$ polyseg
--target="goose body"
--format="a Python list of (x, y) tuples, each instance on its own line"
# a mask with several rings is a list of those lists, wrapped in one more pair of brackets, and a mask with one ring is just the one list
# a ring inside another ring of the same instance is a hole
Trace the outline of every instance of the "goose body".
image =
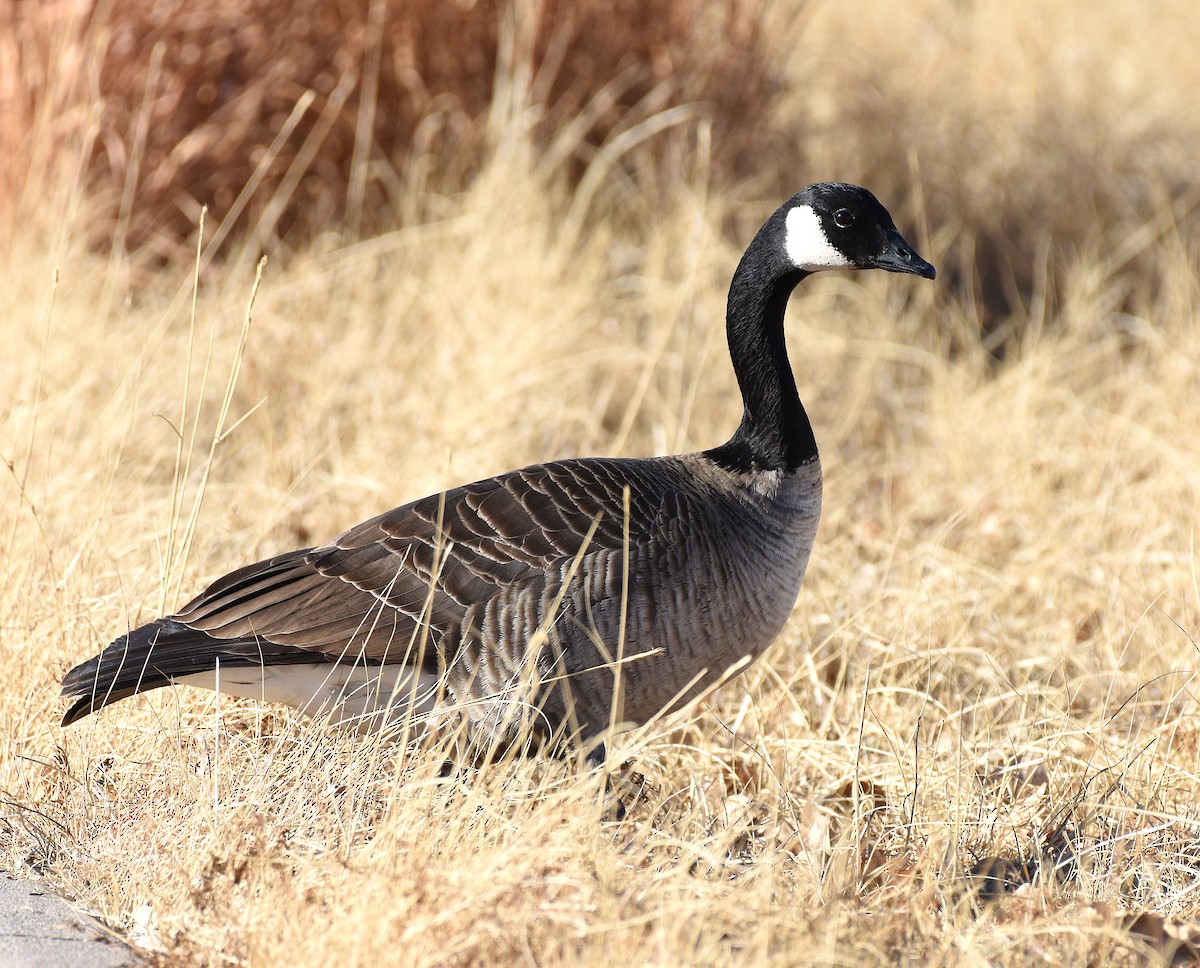
[(615, 720), (641, 723), (709, 689), (732, 668), (740, 671), (775, 639), (793, 608), (813, 544), (821, 507), (821, 467), (811, 427), (798, 396), (784, 345), (783, 316), (790, 292), (809, 272), (834, 268), (878, 268), (933, 277), (934, 271), (900, 236), (885, 209), (862, 187), (818, 183), (797, 194), (767, 220), (743, 256), (731, 285), (727, 315), (729, 348), (745, 406), (742, 423), (727, 444), (689, 455), (635, 459), (588, 458), (534, 465), (414, 501), (366, 521), (324, 545), (286, 553), (231, 572), (176, 613), (135, 629), (65, 675), (62, 693), (75, 700), (63, 719), (65, 726), (119, 699), (173, 682), (292, 705), (370, 728), (406, 720), (419, 725), (448, 711), (465, 718), (474, 742), (493, 742), (514, 731), (522, 710), (534, 710), (535, 727), (589, 741)]

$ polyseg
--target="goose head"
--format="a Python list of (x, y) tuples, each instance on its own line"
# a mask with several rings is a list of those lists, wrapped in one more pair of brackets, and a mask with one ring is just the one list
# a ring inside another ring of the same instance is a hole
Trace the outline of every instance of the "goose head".
[(936, 269), (919, 256), (911, 245), (898, 232), (890, 215), (872, 193), (860, 186), (838, 183), (816, 183), (802, 190), (778, 211), (783, 220), (783, 244), (788, 261), (796, 268), (805, 272), (833, 269), (882, 269), (893, 272), (914, 274), (929, 279), (935, 278)]

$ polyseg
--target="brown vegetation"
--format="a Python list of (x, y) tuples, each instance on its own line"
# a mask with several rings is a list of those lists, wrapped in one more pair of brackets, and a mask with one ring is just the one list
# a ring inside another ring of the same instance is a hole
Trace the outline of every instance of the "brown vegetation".
[[(1079, 262), (1107, 249), (1115, 311), (1146, 314), (1143, 292), (1162, 288), (1149, 246), (1165, 203), (1176, 220), (1195, 221), (1198, 141), (1185, 118), (1197, 79), (1183, 34), (1159, 31), (1149, 17), (1113, 6), (1102, 18), (1072, 4), (1026, 17), (1005, 17), (991, 6), (927, 2), (917, 15), (872, 19), (850, 8), (758, 0), (558, 3), (554, 0), (388, 3), (138, 0), (64, 0), (50, 5), (15, 5), (5, 10), (7, 54), (0, 136), (17, 176), (2, 193), (11, 199), (26, 171), (85, 166), (92, 197), (90, 240), (102, 248), (186, 262), (202, 205), (215, 241), (242, 240), (267, 253), (331, 231), (340, 239), (425, 219), (429, 191), (461, 191), (514, 128), (528, 131), (543, 176), (577, 181), (596, 158), (635, 179), (638, 204), (655, 203), (699, 150), (710, 173), (756, 198), (783, 195), (800, 183), (836, 176), (861, 182), (920, 211), (941, 237), (946, 280), (972, 307), (993, 349), (1061, 314)], [(658, 178), (631, 162), (630, 147), (641, 146)]]
[[(74, 127), (62, 130), (62, 143), (83, 145), (91, 188), (106, 200), (95, 240), (186, 260), (202, 206), (208, 206), (210, 225), (252, 237), (266, 250), (331, 229), (376, 230), (413, 213), (405, 197), (431, 179), (437, 188), (456, 189), (477, 172), (498, 125), (525, 124), (538, 145), (576, 173), (610, 139), (672, 105), (692, 104), (717, 123), (721, 156), (742, 165), (756, 110), (770, 97), (771, 77), (762, 50), (759, 2), (706, 5), (690, 0), (616, 0), (499, 2), (339, 2), (335, 0), (139, 0), (118, 4), (83, 0), (43, 9), (20, 7), (8, 12), (17, 90), (34, 96), (53, 89), (77, 112)], [(24, 117), (37, 112), (27, 101), (18, 107)], [(77, 72), (69, 80), (59, 73), (65, 63)]]

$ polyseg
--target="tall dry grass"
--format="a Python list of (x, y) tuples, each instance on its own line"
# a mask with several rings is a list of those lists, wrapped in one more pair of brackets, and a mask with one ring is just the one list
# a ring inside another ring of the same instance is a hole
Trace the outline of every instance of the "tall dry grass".
[[(138, 281), (89, 245), (89, 199), (77, 151), (6, 232), (0, 367), (0, 635), (9, 685), (0, 701), (0, 845), (6, 869), (38, 872), (144, 947), (180, 964), (459, 964), (1134, 963), (1162, 957), (1198, 917), (1200, 741), (1194, 698), (1200, 607), (1200, 293), (1193, 184), (1196, 14), (1181, 6), (1140, 21), (1119, 5), (929, 4), (903, 19), (883, 4), (766, 6), (769, 67), (780, 80), (753, 176), (714, 166), (703, 112), (677, 125), (697, 149), (686, 164), (664, 169), (655, 138), (620, 144), (583, 173), (548, 168), (539, 132), (498, 105), (494, 139), (453, 192), (416, 180), (390, 231), (351, 244), (295, 244), (267, 264), (245, 328), (258, 243), (235, 239), (195, 277), (186, 259)], [(322, 538), (397, 502), (532, 460), (581, 453), (652, 454), (712, 445), (732, 429), (740, 411), (723, 343), (724, 288), (743, 244), (782, 193), (822, 176), (868, 182), (949, 280), (928, 287), (894, 277), (814, 277), (796, 294), (789, 324), (793, 362), (826, 459), (826, 507), (812, 566), (791, 624), (765, 658), (708, 703), (611, 744), (630, 816), (606, 820), (600, 778), (541, 756), (443, 777), (439, 755), (360, 739), (272, 710), (179, 689), (126, 702), (67, 732), (57, 728), (59, 676), (124, 628), (161, 613), (234, 564)], [(987, 904), (977, 892), (1016, 888)]]
[(92, 241), (122, 258), (132, 253), (154, 263), (185, 260), (204, 206), (216, 241), (238, 235), (269, 251), (331, 232), (357, 236), (415, 216), (411, 195), (425, 185), (444, 192), (462, 187), (515, 120), (526, 126), (545, 156), (542, 163), (577, 178), (593, 158), (636, 134), (630, 130), (668, 108), (685, 105), (717, 122), (722, 161), (743, 166), (756, 106), (769, 99), (773, 81), (763, 49), (761, 1), (708, 5), (691, 0), (404, 2), (173, 0), (63, 0), (49, 5), (17, 5), (1, 14), (8, 34), (6, 78), (14, 93), (0, 138), (15, 153), (25, 146), (29, 121), (52, 114), (51, 135), (35, 141), (69, 148), (82, 157), (95, 206)]

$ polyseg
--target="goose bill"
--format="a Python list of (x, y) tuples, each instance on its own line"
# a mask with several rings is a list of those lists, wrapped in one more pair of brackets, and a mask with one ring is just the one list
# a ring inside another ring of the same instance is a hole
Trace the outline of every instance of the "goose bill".
[(936, 275), (936, 270), (934, 266), (920, 257), (912, 246), (896, 231), (889, 236), (885, 250), (873, 260), (872, 267), (894, 272), (915, 274), (932, 281)]

